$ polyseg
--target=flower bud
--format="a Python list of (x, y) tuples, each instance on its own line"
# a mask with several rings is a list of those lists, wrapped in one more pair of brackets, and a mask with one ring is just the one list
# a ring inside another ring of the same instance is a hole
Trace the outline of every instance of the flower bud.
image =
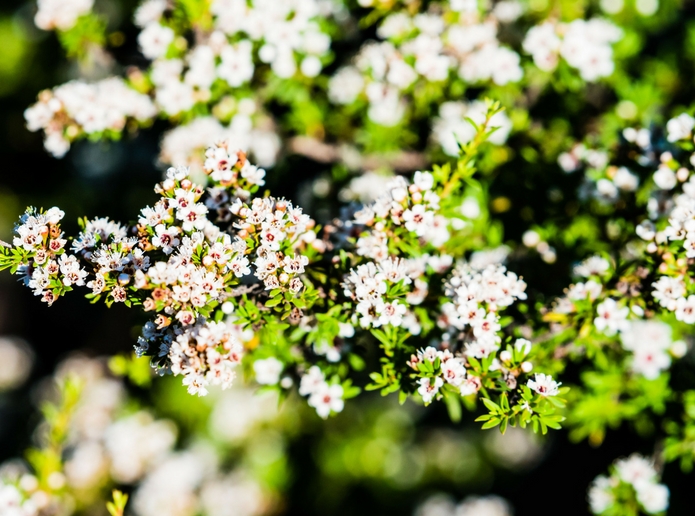
[(528, 373), (533, 370), (533, 365), (531, 362), (527, 361), (526, 361), (521, 364), (521, 369), (524, 373)]

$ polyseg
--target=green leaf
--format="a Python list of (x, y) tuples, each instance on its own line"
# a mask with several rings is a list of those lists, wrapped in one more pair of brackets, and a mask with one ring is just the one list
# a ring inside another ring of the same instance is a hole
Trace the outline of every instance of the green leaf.
[(481, 398), (481, 400), (488, 410), (493, 413), (498, 413), (502, 412), (501, 407), (489, 399), (485, 398)]
[(452, 422), (457, 423), (461, 421), (462, 415), (462, 409), (460, 399), (456, 394), (446, 391), (444, 393), (444, 399), (447, 409), (450, 418)]
[(501, 421), (499, 418), (493, 418), (480, 427), (484, 430), (496, 427), (496, 426), (500, 425)]

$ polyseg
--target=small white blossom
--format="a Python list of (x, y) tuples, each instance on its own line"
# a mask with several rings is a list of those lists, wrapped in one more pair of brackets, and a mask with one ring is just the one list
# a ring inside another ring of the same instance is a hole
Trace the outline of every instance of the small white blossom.
[(542, 373), (539, 373), (534, 376), (534, 379), (529, 379), (527, 383), (528, 387), (537, 393), (544, 397), (557, 395), (559, 391), (559, 386), (562, 384), (554, 381), (550, 375), (546, 375)]

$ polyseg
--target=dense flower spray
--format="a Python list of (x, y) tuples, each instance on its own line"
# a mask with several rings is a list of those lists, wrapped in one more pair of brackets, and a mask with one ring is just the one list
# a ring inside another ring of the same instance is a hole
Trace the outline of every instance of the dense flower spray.
[[(469, 142), (455, 170), (416, 171), (411, 182), (399, 176), (386, 186), (386, 193), (348, 218), (321, 232), (309, 216), (288, 200), (259, 195), (265, 173), (228, 139), (207, 149), (203, 166), (208, 178), (206, 187), (195, 183), (186, 167), (170, 168), (155, 190), (160, 199), (142, 210), (135, 224), (122, 225), (107, 219), (81, 220), (82, 232), (67, 240), (60, 227), (64, 213), (56, 207), (46, 211), (30, 208), (17, 225), (12, 246), (3, 248), (2, 265), (11, 268), (49, 306), (74, 288), (88, 288), (90, 300), (138, 306), (150, 316), (135, 347), (138, 356), (149, 355), (156, 370), (181, 377), (190, 394), (205, 395), (212, 384), (228, 389), (243, 364), (249, 364), (259, 383), (285, 389), (297, 381), (301, 393), (322, 418), (343, 410), (344, 400), (358, 394), (343, 365), (355, 352), (348, 343), (359, 332), (369, 334), (382, 347), (384, 370), (374, 374), (372, 388), (418, 394), (427, 403), (443, 396), (468, 397), (482, 390), (495, 415), (485, 421), (506, 425), (519, 421), (540, 430), (556, 426), (562, 417), (553, 413), (548, 400), (562, 394), (549, 376), (528, 376), (533, 367), (528, 358), (532, 345), (524, 339), (511, 340), (504, 332), (500, 312), (525, 296), (526, 283), (499, 263), (479, 259), (456, 264), (445, 248), (461, 226), (449, 214), (457, 202), (457, 183), (474, 172), (473, 159), (480, 144), (491, 134), (500, 109), (489, 102), (484, 119)], [(237, 326), (256, 333), (261, 345), (251, 350), (238, 335)], [(417, 350), (422, 338), (438, 340), (440, 344)], [(496, 391), (502, 406), (487, 398)], [(356, 237), (339, 237), (348, 228)], [(509, 401), (509, 388), (518, 399)]]

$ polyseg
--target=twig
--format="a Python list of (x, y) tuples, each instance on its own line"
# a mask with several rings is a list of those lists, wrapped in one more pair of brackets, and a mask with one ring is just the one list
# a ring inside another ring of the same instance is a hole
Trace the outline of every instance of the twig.
[(361, 155), (357, 149), (348, 145), (339, 145), (329, 144), (314, 138), (303, 136), (299, 136), (291, 139), (289, 143), (290, 152), (301, 155), (322, 163), (342, 163), (352, 170), (371, 170), (384, 167), (392, 169), (397, 172), (407, 172), (425, 168), (430, 164), (423, 153), (408, 151), (401, 151), (392, 153)]

